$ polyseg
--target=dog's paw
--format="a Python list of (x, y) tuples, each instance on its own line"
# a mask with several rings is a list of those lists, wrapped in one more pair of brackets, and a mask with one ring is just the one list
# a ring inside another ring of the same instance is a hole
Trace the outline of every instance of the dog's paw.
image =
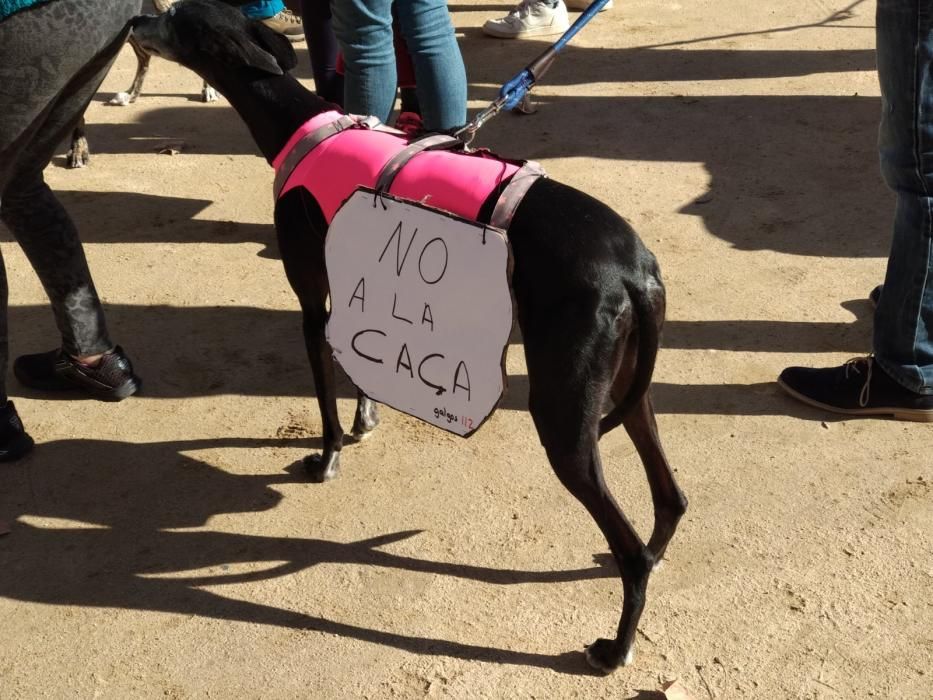
[(591, 667), (600, 672), (606, 674), (612, 673), (620, 665), (625, 666), (630, 664), (634, 659), (633, 650), (630, 649), (628, 653), (623, 656), (616, 641), (600, 638), (586, 648), (585, 652), (586, 660)]
[(339, 452), (332, 452), (326, 457), (321, 454), (313, 454), (308, 456), (303, 459), (305, 470), (311, 480), (316, 483), (323, 483), (336, 477), (339, 470)]
[(372, 433), (380, 422), (378, 417), (373, 413), (370, 415), (362, 418), (355, 421), (351, 433), (353, 438), (359, 442), (371, 436)]
[(72, 147), (69, 151), (66, 157), (66, 164), (68, 168), (73, 169), (82, 168), (88, 165), (90, 160), (90, 155), (88, 145), (86, 138), (82, 137), (73, 142)]
[(119, 92), (107, 102), (108, 105), (115, 106), (127, 106), (133, 102), (132, 96), (126, 92)]
[(352, 437), (357, 441), (361, 441), (371, 436), (371, 435), (380, 422), (378, 417), (373, 416), (370, 418), (359, 422), (355, 422), (351, 431)]
[(213, 87), (205, 85), (202, 91), (202, 101), (206, 103), (214, 102), (218, 100), (219, 96), (217, 92)]
[(593, 555), (592, 559), (594, 564), (600, 567), (607, 569), (607, 573), (614, 573), (618, 574), (618, 566), (615, 558), (610, 552), (605, 552), (603, 553), (598, 553)]
[(380, 421), (378, 415), (377, 403), (362, 394), (360, 394), (351, 434), (356, 443), (368, 437), (378, 425)]

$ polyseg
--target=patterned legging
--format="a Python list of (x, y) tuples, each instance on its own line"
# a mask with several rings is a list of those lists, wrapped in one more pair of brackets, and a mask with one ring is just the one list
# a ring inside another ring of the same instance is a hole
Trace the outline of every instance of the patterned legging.
[[(38, 276), (50, 300), (65, 352), (75, 355), (97, 354), (111, 348), (103, 313), (76, 229), (68, 214), (43, 179), (43, 172), (59, 143), (73, 130), (109, 69), (128, 32), (128, 20), (140, 12), (141, 0), (58, 0), (16, 13), (0, 22), (0, 218), (20, 244)], [(0, 400), (6, 401), (6, 372), (8, 364), (8, 284), (3, 261), (0, 257)]]

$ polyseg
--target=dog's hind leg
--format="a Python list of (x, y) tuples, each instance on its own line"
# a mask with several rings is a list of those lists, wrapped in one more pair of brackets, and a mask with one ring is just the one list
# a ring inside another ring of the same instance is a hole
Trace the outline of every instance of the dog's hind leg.
[[(552, 444), (546, 448), (551, 465), (563, 485), (583, 504), (604, 534), (621, 573), (624, 596), (623, 607), (616, 638), (612, 640), (600, 639), (588, 647), (586, 657), (591, 666), (606, 673), (631, 661), (636, 628), (644, 607), (648, 579), (654, 563), (653, 557), (623, 513), (607, 488), (603, 475), (601, 461), (596, 442), (594, 421), (586, 432), (591, 434), (577, 436), (576, 446), (560, 445), (558, 441), (548, 440)], [(561, 430), (555, 424), (547, 430)], [(537, 420), (542, 426), (546, 422)]]
[(310, 455), (303, 460), (307, 471), (313, 481), (322, 482), (336, 477), (344, 436), (337, 410), (337, 390), (335, 366), (331, 348), (325, 337), (326, 301), (329, 291), (324, 262), (324, 238), (326, 227), (323, 215), (314, 199), (302, 188), (295, 188), (278, 200), (275, 211), (275, 221), (280, 250), (287, 278), (299, 301), (303, 316), (303, 332), (306, 348), (314, 379), (322, 425), (323, 450), (320, 455)]
[(648, 580), (655, 560), (610, 493), (604, 480), (599, 452), (594, 439), (580, 446), (579, 450), (569, 454), (548, 450), (550, 462), (562, 484), (585, 506), (605, 536), (621, 574), (624, 597), (622, 611), (615, 639), (598, 639), (586, 649), (586, 659), (591, 666), (603, 672), (611, 672), (620, 665), (628, 665), (633, 659), (633, 648), (637, 626), (645, 605)]
[(202, 85), (201, 97), (203, 102), (208, 103), (217, 101), (219, 99), (217, 91), (209, 84), (205, 81)]
[[(626, 339), (619, 368), (610, 393), (617, 408), (600, 424), (601, 435), (617, 420), (621, 420), (643, 463), (651, 492), (654, 510), (654, 524), (648, 547), (655, 559), (656, 565), (660, 565), (666, 548), (676, 529), (678, 523), (687, 508), (687, 500), (678, 486), (659, 440), (657, 425), (650, 396), (642, 387), (647, 387), (658, 349), (658, 339), (664, 318), (665, 302), (663, 287), (658, 279), (657, 285), (646, 285), (635, 330)], [(633, 391), (640, 395), (631, 396)], [(645, 373), (649, 376), (638, 376)]]
[(134, 103), (138, 98), (141, 93), (142, 87), (147, 74), (151, 58), (150, 54), (144, 50), (132, 35), (130, 35), (128, 42), (137, 56), (137, 70), (131, 86), (127, 92), (119, 92), (107, 102), (109, 105), (120, 106), (125, 106)]
[(654, 526), (648, 545), (657, 566), (661, 563), (667, 546), (673, 536), (679, 522), (687, 507), (687, 499), (677, 484), (659, 440), (657, 425), (650, 398), (646, 393), (637, 405), (623, 420), (623, 425), (634, 444), (644, 465), (651, 492), (654, 509)]
[(72, 169), (84, 167), (89, 164), (90, 158), (89, 147), (86, 135), (86, 122), (83, 115), (78, 124), (74, 129), (71, 138), (71, 145), (66, 158), (66, 163), (67, 167)]
[(596, 668), (606, 673), (631, 660), (637, 624), (644, 608), (647, 585), (654, 559), (610, 493), (604, 479), (598, 447), (598, 426), (600, 410), (609, 391), (615, 364), (607, 360), (617, 354), (619, 328), (604, 312), (594, 325), (588, 310), (575, 305), (564, 314), (552, 313), (550, 321), (536, 328), (534, 323), (522, 325), (530, 385), (529, 408), (553, 469), (563, 485), (584, 505), (604, 535), (621, 573), (624, 595), (623, 608), (615, 640), (599, 639), (587, 649), (587, 661)]

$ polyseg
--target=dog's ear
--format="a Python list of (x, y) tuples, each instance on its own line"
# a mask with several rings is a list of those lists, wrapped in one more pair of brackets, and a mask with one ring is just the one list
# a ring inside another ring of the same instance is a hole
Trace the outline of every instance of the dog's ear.
[(252, 20), (249, 25), (253, 37), (261, 47), (274, 56), (282, 71), (289, 71), (297, 67), (297, 56), (289, 40), (283, 35), (269, 28), (261, 20)]
[(250, 67), (274, 75), (282, 75), (283, 71), (275, 57), (253, 41), (250, 35), (237, 32), (218, 32), (207, 34), (204, 38), (203, 45), (208, 52), (220, 58), (229, 65), (243, 67)]

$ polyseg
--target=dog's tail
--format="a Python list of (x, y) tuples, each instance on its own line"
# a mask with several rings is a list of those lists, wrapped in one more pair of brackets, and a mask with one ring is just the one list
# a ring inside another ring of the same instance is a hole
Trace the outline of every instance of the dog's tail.
[(649, 389), (653, 374), (660, 338), (660, 328), (647, 292), (642, 286), (626, 286), (634, 308), (638, 338), (638, 347), (635, 368), (635, 375), (624, 398), (601, 419), (599, 425), (599, 437), (619, 426), (627, 415), (642, 399)]

